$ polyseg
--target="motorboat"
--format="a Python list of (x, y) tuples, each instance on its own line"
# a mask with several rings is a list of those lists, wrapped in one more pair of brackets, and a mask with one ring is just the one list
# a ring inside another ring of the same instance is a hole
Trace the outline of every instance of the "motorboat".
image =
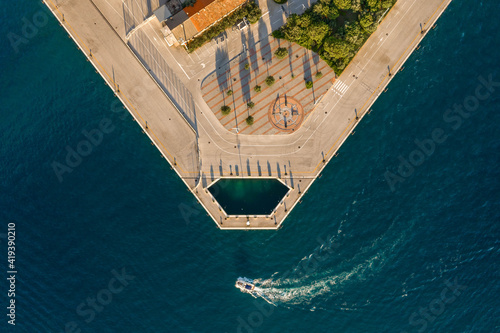
[(237, 279), (235, 286), (241, 290), (243, 292), (250, 292), (254, 290), (255, 289), (255, 285), (252, 283), (253, 281), (249, 279), (243, 278), (242, 279), (241, 277)]

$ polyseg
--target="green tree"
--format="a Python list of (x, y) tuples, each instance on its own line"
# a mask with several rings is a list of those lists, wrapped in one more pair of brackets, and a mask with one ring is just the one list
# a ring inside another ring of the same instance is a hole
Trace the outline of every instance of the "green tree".
[(344, 33), (344, 39), (351, 44), (355, 45), (359, 45), (363, 42), (365, 37), (364, 32), (359, 23), (355, 22), (353, 22), (345, 26)]
[(250, 101), (247, 103), (247, 107), (250, 109), (251, 109), (255, 106), (254, 102)]
[(361, 26), (365, 29), (372, 25), (373, 23), (373, 16), (369, 13), (363, 14), (360, 18), (359, 22)]
[(283, 32), (282, 30), (284, 26), (279, 29), (273, 31), (271, 35), (275, 38), (278, 39), (285, 39), (286, 37)]
[(257, 85), (254, 87), (254, 91), (258, 93), (261, 92), (261, 86), (260, 85)]
[(248, 116), (245, 121), (246, 121), (246, 122), (248, 126), (252, 126), (254, 124), (254, 120), (253, 116)]
[[(341, 73), (369, 36), (377, 29), (378, 22), (384, 12), (380, 9), (390, 8), (398, 0), (318, 0), (312, 6), (301, 15), (293, 14), (289, 17), (287, 23), (277, 30), (273, 31), (272, 35), (276, 38), (283, 39), (296, 43), (319, 54), (337, 74)], [(294, 78), (293, 72), (290, 78)]]
[(379, 7), (379, 0), (366, 0), (366, 2), (367, 6), (371, 9), (369, 10), (376, 11)]
[(338, 9), (343, 10), (349, 10), (351, 7), (351, 0), (333, 0), (333, 2)]
[(306, 81), (305, 85), (307, 89), (311, 89), (313, 86), (313, 82), (311, 81)]
[(221, 113), (225, 116), (227, 115), (231, 112), (231, 108), (228, 106), (225, 105), (221, 107)]
[(360, 12), (362, 9), (361, 0), (352, 0), (351, 3), (351, 10), (355, 12)]
[(262, 16), (262, 12), (260, 8), (254, 3), (256, 2), (248, 2), (252, 4), (248, 6), (247, 12), (246, 16), (249, 22), (249, 23), (253, 24), (259, 21), (260, 17)]
[(322, 18), (327, 18), (331, 20), (335, 20), (340, 14), (337, 8), (333, 6), (331, 6), (331, 1), (325, 0), (321, 1), (321, 0), (320, 1), (313, 5), (312, 10), (315, 14)]
[(287, 40), (298, 43), (298, 44), (303, 46), (307, 45), (308, 41), (308, 30), (310, 27), (313, 20), (312, 15), (308, 12), (307, 12), (300, 16), (296, 14), (292, 14), (289, 18), (287, 23), (281, 29), (284, 36)]
[(268, 76), (265, 80), (266, 84), (270, 87), (275, 83), (275, 80), (273, 76)]
[(330, 11), (330, 7), (329, 6), (319, 2), (312, 7), (312, 11), (319, 16), (323, 18), (329, 17), (328, 16)]
[[(321, 45), (325, 37), (330, 34), (330, 29), (327, 23), (323, 21), (319, 21), (321, 22), (316, 22), (311, 25), (308, 30), (308, 41), (307, 45), (313, 46), (314, 45)], [(312, 41), (315, 44), (311, 44)]]
[(329, 58), (337, 60), (340, 59), (347, 58), (351, 56), (353, 51), (352, 44), (343, 40), (334, 37), (330, 37), (325, 41), (324, 46), (324, 51)]
[(285, 58), (288, 54), (288, 50), (284, 47), (280, 47), (275, 51), (274, 56), (275, 54), (276, 58), (281, 59)]

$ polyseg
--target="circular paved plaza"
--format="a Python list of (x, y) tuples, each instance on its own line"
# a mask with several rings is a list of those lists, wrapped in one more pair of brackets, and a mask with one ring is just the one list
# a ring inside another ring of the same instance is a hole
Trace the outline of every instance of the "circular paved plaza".
[(304, 118), (304, 114), (302, 105), (295, 99), (284, 95), (277, 98), (274, 104), (270, 107), (268, 112), (269, 122), (277, 129), (285, 132), (289, 132), (294, 131), (299, 128)]

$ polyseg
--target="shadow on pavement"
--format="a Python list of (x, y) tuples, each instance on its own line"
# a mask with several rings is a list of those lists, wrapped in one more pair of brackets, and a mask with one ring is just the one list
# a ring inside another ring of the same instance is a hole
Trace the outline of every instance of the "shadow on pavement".
[(222, 45), (217, 47), (215, 54), (216, 69), (217, 81), (219, 88), (219, 92), (224, 92), (228, 90), (230, 85), (229, 81), (231, 76), (230, 67), (226, 63), (228, 60), (228, 53), (226, 48)]
[(263, 61), (267, 63), (272, 61), (271, 46), (269, 40), (269, 33), (267, 27), (263, 21), (261, 20), (258, 22), (259, 26), (259, 30), (258, 28), (259, 33), (260, 53), (260, 55)]
[(133, 30), (136, 26), (137, 25), (135, 19), (131, 10), (125, 2), (123, 2), (122, 4), (124, 23), (125, 29), (125, 33), (127, 34)]
[[(247, 56), (247, 52), (243, 52), (240, 57), (239, 62), (238, 71), (239, 69), (239, 82), (240, 80), (242, 98), (245, 103), (248, 103), (251, 99), (250, 88), (249, 83), (251, 79), (251, 73), (250, 69), (245, 69), (245, 65), (250, 62)], [(243, 31), (241, 35), (243, 45), (245, 45), (244, 49), (246, 49), (246, 37)]]
[(305, 81), (312, 81), (311, 76), (311, 68), (309, 51), (305, 49), (304, 50), (303, 63), (304, 77), (303, 77)]
[(248, 52), (250, 61), (251, 69), (254, 73), (255, 72), (257, 76), (259, 72), (258, 60), (257, 58), (258, 56), (256, 50), (257, 45), (255, 41), (253, 32), (250, 29), (248, 32)]
[(138, 30), (130, 37), (128, 44), (131, 49), (140, 60), (162, 89), (164, 91), (180, 112), (197, 133), (196, 109), (193, 97), (189, 90), (186, 89), (184, 84), (167, 64), (165, 60), (146, 35), (142, 31)]

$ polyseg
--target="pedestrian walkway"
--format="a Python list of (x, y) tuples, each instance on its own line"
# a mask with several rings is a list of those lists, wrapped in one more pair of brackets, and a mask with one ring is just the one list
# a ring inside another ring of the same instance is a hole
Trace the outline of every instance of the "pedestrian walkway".
[[(201, 89), (204, 100), (226, 129), (235, 132), (247, 134), (284, 134), (291, 133), (298, 129), (305, 116), (313, 109), (316, 102), (330, 88), (335, 77), (333, 70), (313, 52), (305, 49), (295, 44), (269, 37), (260, 41), (243, 53), (217, 69), (203, 80)], [(299, 101), (292, 116), (290, 109), (290, 116), (277, 114), (276, 102), (285, 97)], [(288, 49), (288, 56), (280, 60), (275, 57), (274, 53), (278, 47), (284, 47)], [(220, 110), (223, 105), (231, 107), (231, 114), (224, 116)], [(276, 82), (270, 88), (265, 81), (268, 76), (273, 76)], [(249, 126), (245, 121), (248, 116), (253, 116), (254, 124)], [(313, 81), (313, 89), (306, 89), (305, 81)], [(255, 90), (255, 86), (260, 86), (261, 92)]]

